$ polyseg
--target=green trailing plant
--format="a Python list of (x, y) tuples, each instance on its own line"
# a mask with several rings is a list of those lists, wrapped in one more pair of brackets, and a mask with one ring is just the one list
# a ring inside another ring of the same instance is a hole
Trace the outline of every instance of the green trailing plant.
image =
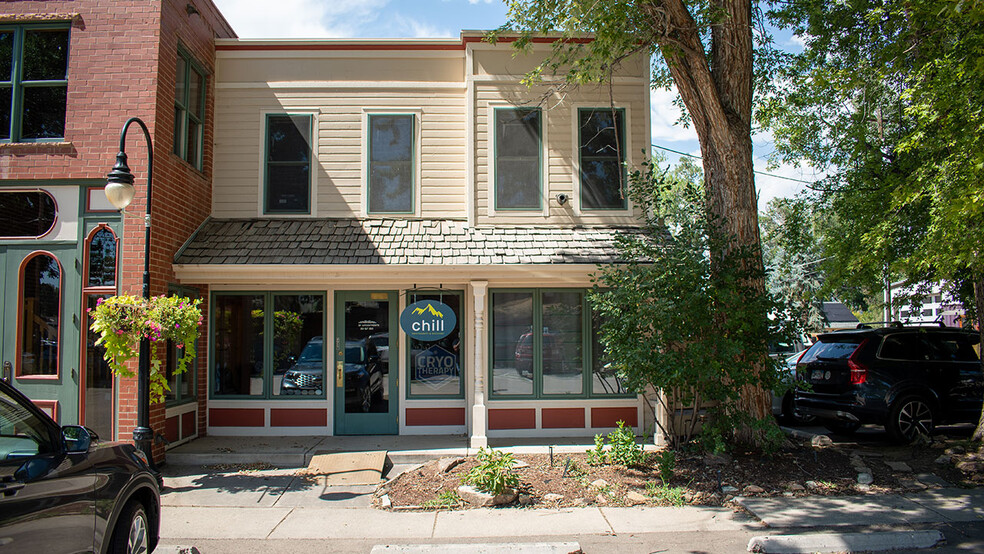
[(456, 490), (447, 490), (440, 492), (436, 498), (424, 502), (423, 506), (433, 508), (452, 508), (461, 504), (461, 498)]
[(105, 349), (104, 358), (113, 372), (124, 377), (131, 377), (135, 374), (127, 366), (128, 362), (139, 355), (139, 344), (144, 337), (150, 340), (150, 395), (152, 401), (161, 402), (168, 388), (166, 371), (162, 367), (160, 344), (166, 346), (169, 341), (181, 352), (176, 361), (175, 374), (184, 373), (196, 354), (195, 345), (200, 333), (202, 314), (199, 308), (200, 300), (174, 296), (156, 296), (148, 299), (127, 295), (99, 299), (96, 307), (88, 310), (92, 322), (89, 327), (100, 336), (95, 343)]
[(684, 490), (682, 487), (672, 487), (665, 483), (646, 482), (646, 491), (647, 495), (660, 503), (676, 507), (685, 505)]
[(656, 453), (654, 456), (656, 467), (662, 483), (667, 484), (670, 482), (674, 474), (676, 466), (676, 458), (674, 450), (663, 450)]
[(632, 466), (644, 464), (646, 457), (642, 445), (636, 443), (635, 433), (631, 427), (626, 427), (624, 421), (618, 421), (616, 430), (608, 434), (608, 439), (611, 444), (611, 449), (607, 456), (613, 464), (625, 466)]
[(481, 448), (476, 456), (478, 463), (464, 478), (465, 483), (475, 486), (478, 490), (495, 495), (501, 494), (508, 488), (516, 488), (519, 484), (519, 478), (514, 469), (515, 459), (511, 453)]
[(607, 457), (604, 446), (605, 446), (605, 440), (603, 434), (596, 434), (594, 437), (594, 448), (590, 449), (586, 451), (588, 464), (593, 466), (604, 465), (607, 461)]

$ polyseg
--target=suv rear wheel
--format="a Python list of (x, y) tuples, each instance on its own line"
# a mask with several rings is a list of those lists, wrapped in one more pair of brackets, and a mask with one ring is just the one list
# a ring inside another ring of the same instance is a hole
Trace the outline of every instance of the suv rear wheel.
[(892, 404), (886, 429), (893, 441), (901, 443), (910, 443), (919, 435), (931, 436), (934, 428), (935, 416), (932, 405), (924, 398), (917, 396), (905, 396)]

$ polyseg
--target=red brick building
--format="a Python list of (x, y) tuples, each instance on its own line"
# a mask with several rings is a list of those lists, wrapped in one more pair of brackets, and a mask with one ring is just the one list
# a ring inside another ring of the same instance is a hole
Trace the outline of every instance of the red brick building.
[[(170, 264), (176, 251), (210, 213), (214, 85), (214, 39), (236, 37), (231, 27), (209, 0), (89, 0), (81, 1), (8, 1), (0, 5), (0, 215), (0, 258), (3, 312), (0, 321), (0, 358), (5, 376), (63, 424), (83, 423), (103, 435), (127, 441), (136, 422), (136, 380), (112, 378), (88, 329), (87, 308), (103, 297), (119, 293), (140, 295), (142, 282), (147, 168), (146, 141), (137, 125), (129, 129), (125, 146), (138, 191), (124, 218), (108, 204), (102, 190), (117, 153), (121, 127), (129, 117), (139, 117), (148, 126), (154, 149), (151, 279), (151, 295), (174, 292), (207, 298), (207, 290), (189, 284), (177, 288)], [(174, 442), (195, 436), (205, 425), (197, 391), (205, 386), (204, 356), (199, 371), (174, 379), (167, 405), (152, 405), (151, 426)]]

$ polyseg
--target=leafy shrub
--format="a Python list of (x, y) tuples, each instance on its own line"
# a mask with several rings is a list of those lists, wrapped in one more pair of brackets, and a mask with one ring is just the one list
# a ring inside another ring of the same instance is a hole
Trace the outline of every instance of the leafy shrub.
[(501, 494), (505, 489), (518, 487), (519, 479), (513, 467), (515, 461), (512, 454), (491, 449), (481, 448), (476, 456), (478, 463), (464, 478), (464, 482), (475, 486), (478, 490), (495, 495)]
[(654, 482), (646, 482), (647, 495), (661, 503), (677, 507), (685, 505), (684, 490), (682, 487), (671, 487), (665, 483), (657, 484)]
[(674, 474), (675, 466), (675, 452), (671, 450), (664, 450), (655, 454), (655, 463), (661, 480), (664, 484), (668, 484), (671, 480)]
[(594, 438), (594, 448), (587, 451), (587, 460), (590, 465), (595, 466), (606, 464), (607, 456), (604, 449), (605, 440), (603, 434), (596, 434)]
[(624, 421), (617, 421), (618, 428), (607, 435), (612, 447), (609, 454), (609, 458), (613, 464), (626, 466), (639, 465), (645, 462), (645, 454), (641, 445), (636, 443), (635, 434), (631, 427), (626, 427)]

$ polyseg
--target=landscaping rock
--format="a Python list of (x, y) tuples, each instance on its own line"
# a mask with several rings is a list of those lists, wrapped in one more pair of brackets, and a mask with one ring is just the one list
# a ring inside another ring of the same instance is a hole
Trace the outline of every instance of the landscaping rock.
[(533, 501), (531, 496), (529, 495), (524, 494), (520, 494), (518, 500), (520, 505), (524, 506), (528, 506), (532, 504)]
[(643, 504), (647, 502), (647, 498), (646, 496), (635, 491), (631, 491), (626, 494), (626, 501), (632, 505)]
[(705, 465), (710, 466), (721, 466), (726, 465), (732, 462), (732, 458), (728, 454), (716, 455), (711, 454), (704, 457), (703, 461)]
[(392, 503), (390, 498), (389, 496), (384, 494), (380, 499), (380, 504), (381, 508), (385, 509), (389, 509), (392, 507)]
[(564, 496), (560, 494), (553, 493), (549, 493), (543, 496), (543, 500), (547, 502), (558, 502), (563, 500)]
[(794, 492), (801, 492), (807, 490), (804, 486), (797, 483), (792, 483), (794, 484), (789, 485), (788, 490)]
[(520, 460), (514, 460), (512, 464), (513, 469), (520, 469), (529, 467), (529, 464), (527, 462)]
[(743, 490), (743, 494), (762, 494), (766, 492), (765, 489), (756, 485), (747, 485)]
[(948, 465), (952, 463), (952, 456), (944, 454), (935, 459), (934, 463), (942, 465)]
[(978, 473), (984, 471), (984, 465), (980, 461), (972, 460), (965, 460), (957, 463), (955, 467), (959, 470), (966, 473)]
[(912, 472), (912, 468), (904, 462), (898, 461), (885, 461), (885, 463), (888, 467), (894, 471), (903, 472)]
[(858, 474), (857, 481), (859, 485), (869, 485), (873, 483), (873, 475), (869, 472), (862, 472)]
[(811, 440), (811, 445), (815, 448), (825, 448), (832, 447), (834, 443), (828, 436), (824, 435), (815, 435)]
[(506, 489), (502, 494), (494, 495), (480, 491), (469, 485), (462, 485), (457, 488), (459, 495), (463, 501), (473, 506), (486, 507), (501, 505), (510, 503), (514, 501), (518, 498), (518, 493), (513, 489)]
[(465, 461), (464, 457), (459, 457), (455, 458), (451, 457), (446, 457), (448, 458), (443, 458), (438, 461), (438, 471), (441, 473), (446, 473), (455, 467), (459, 465)]
[(805, 484), (806, 488), (810, 490), (818, 490), (823, 488), (822, 485), (815, 481), (807, 481)]
[(738, 492), (738, 488), (728, 485), (726, 485), (721, 488), (722, 493), (726, 494), (732, 494)]
[(608, 501), (607, 497), (603, 494), (598, 494), (594, 499), (597, 504), (602, 505), (607, 505)]
[(603, 479), (598, 479), (590, 483), (591, 487), (600, 489), (606, 487), (610, 484), (609, 483)]
[(949, 455), (957, 455), (966, 453), (966, 449), (963, 446), (957, 445), (946, 449), (944, 452)]

